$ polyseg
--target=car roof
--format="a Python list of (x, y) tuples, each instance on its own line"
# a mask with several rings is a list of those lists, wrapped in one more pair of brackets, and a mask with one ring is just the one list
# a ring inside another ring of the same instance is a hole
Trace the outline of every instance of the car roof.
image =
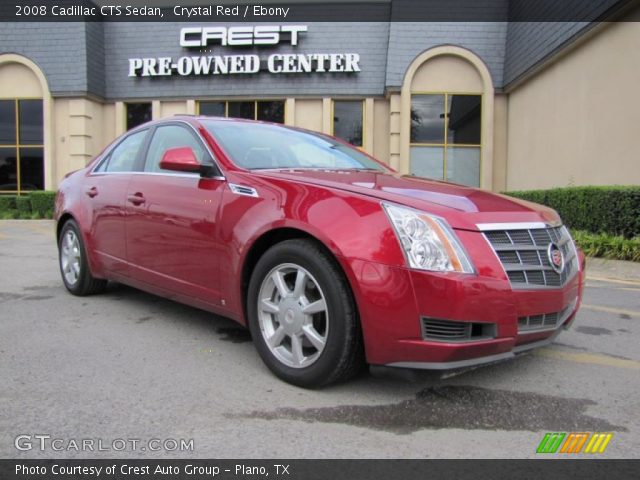
[(210, 116), (204, 115), (177, 114), (172, 117), (166, 117), (158, 121), (171, 121), (171, 119), (193, 120), (200, 121), (205, 120), (209, 121), (213, 121), (223, 123), (248, 123), (261, 124), (278, 125), (284, 127), (287, 125), (277, 123), (257, 120), (229, 117)]
[(244, 124), (252, 124), (276, 126), (287, 129), (298, 130), (306, 130), (300, 128), (280, 123), (239, 118), (235, 118), (211, 116), (190, 114), (175, 114), (175, 115), (158, 119), (152, 120), (133, 128), (125, 133), (129, 133), (164, 124), (174, 121), (180, 121), (193, 124), (204, 121), (219, 123)]

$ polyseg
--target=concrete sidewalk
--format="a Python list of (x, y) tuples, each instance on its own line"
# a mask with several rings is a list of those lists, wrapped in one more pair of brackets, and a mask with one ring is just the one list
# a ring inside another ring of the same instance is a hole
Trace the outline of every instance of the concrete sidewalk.
[(613, 260), (605, 259), (601, 258), (587, 257), (586, 266), (587, 279), (608, 279), (624, 281), (636, 282), (640, 283), (640, 263), (636, 262)]

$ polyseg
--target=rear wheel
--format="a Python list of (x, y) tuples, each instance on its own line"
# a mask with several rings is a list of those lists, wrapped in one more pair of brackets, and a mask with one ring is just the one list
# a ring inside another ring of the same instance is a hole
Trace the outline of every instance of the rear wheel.
[(256, 265), (250, 283), (248, 297), (249, 324), (256, 347), (266, 365), (280, 378), (290, 383), (304, 387), (318, 387), (349, 378), (358, 372), (363, 364), (363, 353), (361, 336), (355, 305), (346, 279), (333, 258), (313, 241), (296, 239), (279, 243), (266, 252)]
[(94, 278), (90, 271), (87, 259), (85, 247), (77, 223), (73, 220), (68, 220), (62, 228), (58, 242), (59, 252), (59, 261), (60, 269), (64, 285), (70, 293), (80, 296), (88, 295), (100, 292), (106, 288), (107, 282), (106, 280)]

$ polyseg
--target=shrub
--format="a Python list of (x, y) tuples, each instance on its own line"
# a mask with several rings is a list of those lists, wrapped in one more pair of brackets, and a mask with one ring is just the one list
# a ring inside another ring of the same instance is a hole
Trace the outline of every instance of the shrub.
[(31, 212), (31, 202), (29, 196), (16, 196), (16, 207), (18, 214), (20, 218), (30, 218)]
[(32, 191), (29, 196), (31, 201), (31, 207), (33, 212), (38, 214), (40, 218), (52, 218), (50, 212), (52, 212), (54, 208), (55, 192), (51, 191)]
[(12, 210), (0, 211), (0, 220), (5, 220), (16, 219), (18, 218), (18, 214), (17, 210), (13, 209)]
[(0, 212), (5, 212), (9, 211), (17, 209), (16, 208), (16, 196), (14, 195), (2, 195), (4, 196), (0, 196)]
[(558, 188), (546, 190), (521, 191), (507, 192), (510, 196), (546, 205), (558, 211), (565, 224), (571, 229), (582, 230), (593, 233), (604, 233), (614, 236), (621, 236), (629, 239), (640, 236), (640, 186), (587, 186), (585, 187), (576, 187)]
[(594, 257), (602, 257), (611, 259), (635, 261), (640, 263), (640, 237), (626, 239), (620, 236), (613, 236), (601, 233), (597, 234), (576, 230), (571, 233), (576, 243), (583, 251), (586, 255)]

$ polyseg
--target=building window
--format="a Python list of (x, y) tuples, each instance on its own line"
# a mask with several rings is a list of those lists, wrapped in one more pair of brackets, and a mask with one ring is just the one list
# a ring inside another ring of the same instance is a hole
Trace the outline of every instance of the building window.
[(44, 189), (43, 105), (42, 99), (10, 99), (8, 100), (0, 100), (0, 191), (4, 193), (15, 193), (19, 194), (23, 191), (38, 190)]
[(419, 176), (449, 181), (470, 186), (480, 186), (481, 134), (481, 95), (457, 94), (444, 93), (446, 94), (412, 94), (411, 111), (411, 127), (410, 138), (411, 172)]
[(139, 103), (126, 103), (127, 127), (127, 131), (149, 121), (151, 121), (152, 117), (152, 104), (149, 102), (143, 102)]
[(226, 102), (222, 101), (209, 101), (205, 102), (199, 102), (199, 114), (202, 115), (217, 117), (226, 117)]
[(284, 123), (285, 117), (285, 101), (258, 101), (256, 104), (256, 120), (280, 123)]
[(250, 101), (234, 101), (230, 102), (227, 102), (227, 117), (256, 120), (256, 102)]
[(283, 124), (285, 119), (285, 102), (282, 100), (260, 100), (256, 101), (205, 101), (199, 102), (199, 115), (239, 118), (264, 121)]
[(364, 102), (360, 100), (354, 101), (341, 101), (333, 101), (333, 124), (332, 131), (333, 135), (346, 141), (355, 146), (359, 147), (363, 147)]

